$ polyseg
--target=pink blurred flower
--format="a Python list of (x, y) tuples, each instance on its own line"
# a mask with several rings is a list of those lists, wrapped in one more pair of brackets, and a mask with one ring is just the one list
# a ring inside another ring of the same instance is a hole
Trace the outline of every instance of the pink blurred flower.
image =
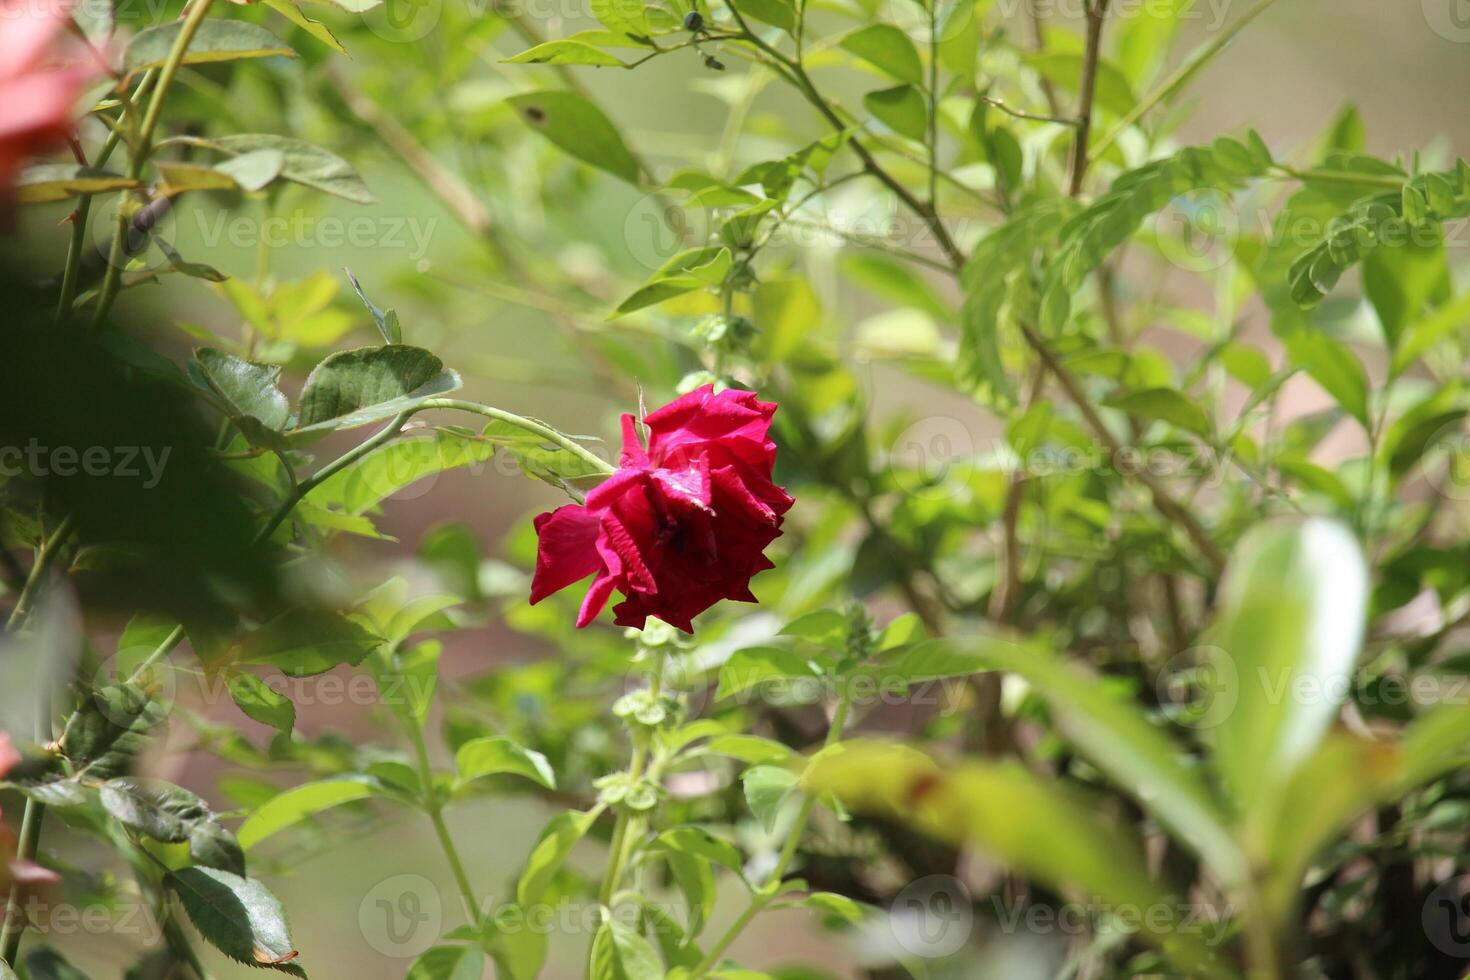
[(70, 18), (65, 8), (51, 0), (0, 0), (0, 192), (9, 187), (25, 159), (47, 152), (64, 142), (71, 128), (71, 109), (92, 73), (75, 64), (57, 63), (58, 39), (66, 30)]

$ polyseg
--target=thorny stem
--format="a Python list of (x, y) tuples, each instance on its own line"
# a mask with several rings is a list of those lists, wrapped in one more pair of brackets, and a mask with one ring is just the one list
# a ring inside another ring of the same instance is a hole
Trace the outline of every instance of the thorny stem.
[[(193, 5), (188, 10), (178, 34), (159, 73), (152, 98), (139, 130), (136, 143), (132, 148), (129, 177), (140, 181), (152, 150), (152, 138), (161, 116), (168, 92), (179, 69), (189, 46), (212, 5), (213, 0), (193, 0)], [(106, 269), (92, 320), (92, 330), (96, 330), (106, 318), (119, 291), (132, 218), (124, 209), (120, 209)]]
[[(7, 622), (7, 631), (14, 632), (24, 625), (36, 595), (45, 584), (57, 554), (70, 536), (75, 525), (68, 516), (41, 546), (21, 594)], [(4, 925), (0, 927), (0, 960), (11, 967), (15, 963), (24, 926), (18, 905), (20, 884), (12, 883), (4, 908), (0, 910)], [(14, 860), (31, 860), (37, 852), (44, 816), (44, 805), (28, 797), (25, 805)], [(51, 692), (43, 680), (38, 698), (34, 737), (38, 743), (45, 744), (51, 740)]]

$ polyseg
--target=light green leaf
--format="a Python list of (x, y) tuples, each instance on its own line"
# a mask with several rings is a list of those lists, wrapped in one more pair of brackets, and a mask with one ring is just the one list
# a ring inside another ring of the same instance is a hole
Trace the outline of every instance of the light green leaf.
[(564, 151), (586, 163), (604, 170), (632, 184), (638, 184), (639, 166), (615, 126), (597, 106), (578, 94), (566, 91), (543, 91), (518, 95), (506, 100), (528, 125)]
[(698, 826), (688, 825), (668, 829), (657, 836), (650, 846), (656, 849), (679, 852), (719, 864), (738, 874), (742, 872), (743, 864), (739, 851), (734, 845)]
[(484, 952), (477, 946), (466, 945), (462, 946), (437, 946), (428, 950), (416, 959), (408, 971), (405, 980), (481, 980), (484, 970)]
[(619, 67), (628, 67), (625, 63), (610, 53), (586, 43), (567, 39), (560, 39), (539, 44), (512, 57), (504, 60), (508, 63), (527, 64), (575, 65)]
[(819, 671), (808, 661), (791, 651), (773, 647), (754, 647), (737, 651), (721, 666), (716, 697), (721, 700), (735, 696), (771, 682), (789, 681), (801, 678), (813, 678), (819, 676)]
[(494, 442), (454, 429), (440, 429), (429, 436), (399, 439), (377, 449), (323, 481), (311, 498), (316, 504), (350, 515), (364, 514), (395, 493), (419, 481), (456, 468), (475, 466), (493, 457), (496, 447)]
[(1301, 328), (1284, 339), (1290, 363), (1304, 371), (1335, 399), (1344, 410), (1366, 428), (1370, 425), (1368, 404), (1369, 382), (1364, 366), (1346, 345), (1317, 329)]
[(253, 812), (240, 827), (237, 835), (241, 846), (248, 851), (269, 837), (327, 809), (377, 795), (379, 791), (377, 782), (365, 776), (344, 776), (298, 785), (273, 797)]
[(573, 810), (562, 812), (547, 823), (537, 843), (529, 855), (526, 866), (517, 884), (517, 900), (522, 907), (531, 908), (540, 903), (553, 879), (579, 841), (583, 838), (601, 811), (600, 807), (586, 812)]
[(927, 134), (928, 122), (928, 109), (926, 101), (917, 88), (910, 85), (903, 85), (867, 93), (864, 97), (864, 104), (870, 113), (898, 134), (921, 142)]
[(341, 54), (346, 55), (347, 51), (329, 28), (321, 22), (305, 14), (293, 0), (265, 0), (266, 5), (275, 10), (288, 20), (330, 48)]
[(795, 30), (797, 18), (794, 3), (790, 0), (734, 0), (734, 7), (743, 14), (791, 33)]
[(657, 952), (637, 931), (617, 919), (609, 919), (602, 924), (594, 938), (591, 956), (591, 977), (595, 980), (663, 980), (664, 975)]
[(1139, 922), (1142, 937), (1159, 946), (1186, 974), (1196, 977), (1230, 977), (1233, 972), (1195, 935), (1180, 929), (1171, 912), (1178, 904), (1154, 887), (1138, 841), (1122, 828), (1101, 821), (1091, 802), (1016, 764), (970, 761), (942, 766), (913, 749), (886, 743), (848, 742), (829, 749), (814, 759), (802, 781), (806, 792), (831, 793), (856, 810), (885, 816), (951, 844), (974, 843), (1013, 869), (1058, 887), (1075, 886), (1115, 907), (1161, 909), (1161, 915)]
[(915, 44), (904, 31), (892, 25), (879, 23), (862, 27), (843, 37), (839, 44), (857, 57), (899, 80), (916, 86), (923, 84), (923, 67)]
[(1348, 689), (1363, 635), (1368, 595), (1368, 574), (1361, 548), (1346, 527), (1326, 520), (1312, 519), (1297, 523), (1271, 522), (1254, 528), (1235, 546), (1218, 599), (1219, 618), (1212, 635), (1218, 675), (1231, 680), (1222, 697), (1235, 693), (1233, 708), (1212, 731), (1216, 758), (1232, 800), (1241, 814), (1252, 815), (1259, 803), (1279, 790), (1294, 769), (1310, 757), (1330, 726)]
[(1150, 420), (1161, 420), (1206, 439), (1210, 438), (1212, 428), (1209, 418), (1197, 403), (1175, 389), (1159, 387), (1132, 392), (1125, 392), (1108, 398), (1105, 403), (1110, 406), (1139, 417)]
[(743, 774), (742, 781), (746, 800), (752, 812), (768, 832), (773, 832), (787, 802), (792, 796), (798, 781), (797, 774), (786, 768), (764, 765), (750, 768)]
[(455, 757), (458, 774), (455, 785), (456, 792), (477, 778), (498, 774), (513, 774), (527, 778), (548, 789), (554, 789), (556, 784), (554, 772), (546, 757), (540, 753), (523, 747), (508, 737), (491, 736), (474, 739), (460, 746)]

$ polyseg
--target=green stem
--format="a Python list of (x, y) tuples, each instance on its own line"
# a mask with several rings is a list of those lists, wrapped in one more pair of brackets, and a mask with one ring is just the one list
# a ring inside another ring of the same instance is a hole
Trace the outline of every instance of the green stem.
[[(610, 907), (630, 858), (632, 850), (642, 833), (643, 817), (623, 806), (619, 811), (610, 845), (609, 861), (599, 892), (599, 903), (605, 907)], [(628, 771), (628, 780), (631, 785), (639, 782), (648, 770), (650, 736), (639, 728), (634, 735), (634, 747)], [(655, 698), (661, 694), (666, 654), (659, 652), (649, 689)]]
[(421, 730), (415, 725), (405, 721), (404, 726), (414, 747), (423, 794), (423, 804), (433, 826), (442, 851), (457, 883), (471, 925), (479, 927), (482, 911), (462, 860), (443, 817), (443, 807), (434, 790), (434, 776)]
[(1304, 182), (1313, 181), (1382, 188), (1400, 192), (1409, 178), (1387, 175), (1365, 174), (1342, 171), (1324, 170), (1313, 170), (1301, 171), (1285, 165), (1277, 165), (1275, 169), (1284, 176)]
[(604, 474), (610, 475), (615, 472), (616, 468), (589, 451), (581, 444), (542, 422), (493, 407), (463, 400), (443, 398), (427, 399), (414, 408), (410, 414), (432, 409), (442, 409), (463, 411), (502, 421), (536, 435), (564, 449)]
[[(41, 546), (18, 601), (7, 622), (7, 631), (14, 632), (24, 624), (35, 596), (44, 585), (56, 555), (73, 530), (73, 523), (68, 516)], [(0, 910), (3, 923), (0, 927), (0, 960), (11, 967), (15, 963), (24, 926), (18, 906), (20, 884), (12, 883), (4, 908)], [(26, 799), (14, 860), (30, 860), (37, 852), (44, 816), (44, 806), (33, 799)], [(38, 743), (45, 744), (51, 740), (51, 690), (43, 682), (38, 700), (34, 736)]]
[(51, 536), (41, 544), (30, 572), (6, 624), (6, 631), (13, 632), (20, 628), (28, 617), (36, 596), (40, 591), (60, 549), (75, 529), (71, 517), (66, 517), (57, 527)]
[[(182, 63), (189, 46), (212, 5), (213, 0), (193, 0), (173, 45), (159, 73), (156, 85), (133, 147), (129, 170), (129, 178), (139, 182), (152, 151), (152, 138), (160, 119), (169, 89)], [(120, 288), (122, 269), (125, 261), (131, 218), (125, 209), (120, 209), (108, 261), (91, 325), (95, 332), (107, 316)]]
[[(807, 794), (767, 883), (757, 890), (747, 906), (689, 974), (686, 980), (699, 980), (719, 963), (721, 957), (755, 917), (769, 905), (780, 893), (780, 884), (794, 858), (816, 802), (815, 796)], [(844, 689), (838, 698), (823, 748), (830, 747), (840, 740), (851, 708), (847, 693)]]
[[(81, 255), (85, 245), (86, 231), (93, 199), (93, 195), (83, 195), (74, 214), (71, 239), (68, 248), (56, 313), (56, 318), (59, 322), (70, 313), (78, 288)], [(92, 166), (99, 168), (104, 167), (120, 142), (123, 131), (120, 124), (110, 131)], [(151, 69), (144, 73), (132, 97), (135, 101), (146, 95), (157, 76), (155, 70)]]

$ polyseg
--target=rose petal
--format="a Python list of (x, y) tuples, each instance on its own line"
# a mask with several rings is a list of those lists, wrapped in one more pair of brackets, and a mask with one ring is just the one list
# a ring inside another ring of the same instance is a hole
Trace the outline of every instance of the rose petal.
[(532, 584), (530, 602), (534, 604), (569, 585), (601, 570), (603, 566), (596, 545), (600, 524), (598, 518), (584, 507), (574, 504), (560, 507), (556, 511), (539, 515), (534, 521), (539, 540), (536, 568)]

